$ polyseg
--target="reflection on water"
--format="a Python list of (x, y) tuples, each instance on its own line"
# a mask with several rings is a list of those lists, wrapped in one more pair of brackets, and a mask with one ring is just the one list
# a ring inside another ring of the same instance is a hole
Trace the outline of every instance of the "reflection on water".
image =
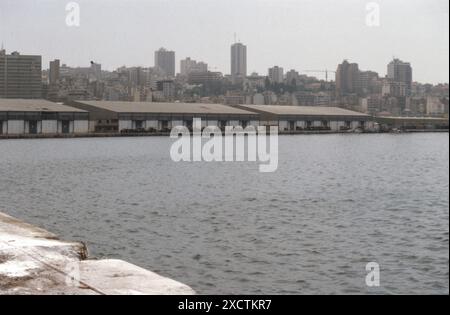
[[(124, 259), (188, 284), (200, 293), (284, 294), (289, 293), (449, 293), (449, 264), (449, 167), (448, 134), (330, 135), (282, 136), (279, 140), (279, 167), (275, 173), (259, 173), (257, 163), (173, 163), (168, 153), (172, 140), (164, 137), (134, 138), (19, 140), (0, 141), (0, 207), (3, 211), (46, 228), (66, 239), (86, 241), (92, 256)], [(365, 284), (365, 264), (372, 260), (381, 265), (381, 288), (368, 288)]]

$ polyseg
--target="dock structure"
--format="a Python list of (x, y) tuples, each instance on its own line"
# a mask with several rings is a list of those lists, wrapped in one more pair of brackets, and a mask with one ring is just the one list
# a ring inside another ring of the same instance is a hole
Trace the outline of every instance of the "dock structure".
[(88, 259), (87, 249), (84, 244), (77, 242), (68, 242), (59, 240), (57, 236), (47, 231), (16, 219), (0, 212), (0, 295), (8, 294), (13, 295), (43, 294), (56, 295), (60, 294), (85, 295), (188, 295), (196, 293), (190, 287), (174, 280), (162, 276), (124, 261), (115, 259), (95, 260)]
[(448, 130), (448, 118), (418, 117), (375, 117), (362, 113), (338, 107), (324, 106), (252, 105), (232, 105), (197, 103), (170, 103), (115, 101), (92, 101), (76, 100), (64, 105), (43, 100), (0, 99), (0, 139), (18, 138), (123, 136), (168, 135), (174, 126), (183, 126), (192, 131), (194, 117), (201, 119), (201, 127), (214, 126), (218, 127), (223, 131), (228, 127), (262, 127), (277, 126), (279, 134), (370, 132), (389, 131), (395, 128), (420, 131)]
[(449, 119), (441, 117), (391, 117), (381, 116), (376, 118), (376, 120), (382, 130), (390, 130), (395, 128), (407, 131), (424, 131), (449, 130)]

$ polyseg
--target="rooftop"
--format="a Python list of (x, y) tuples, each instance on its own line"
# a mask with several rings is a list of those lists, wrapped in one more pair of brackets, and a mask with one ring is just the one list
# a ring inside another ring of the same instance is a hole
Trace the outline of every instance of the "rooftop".
[(291, 106), (269, 105), (241, 105), (242, 108), (279, 115), (293, 115), (316, 116), (353, 116), (368, 117), (368, 115), (362, 113), (340, 108), (336, 107), (312, 106)]
[(40, 99), (0, 99), (0, 112), (85, 112), (85, 111), (64, 105), (51, 102), (46, 100)]
[(410, 121), (414, 120), (433, 121), (447, 121), (450, 119), (447, 117), (410, 117), (392, 116), (378, 116), (375, 118), (379, 119), (398, 120), (403, 120), (405, 121), (412, 120)]
[(76, 101), (80, 104), (84, 104), (119, 113), (161, 113), (194, 114), (234, 114), (255, 115), (255, 113), (234, 107), (220, 104), (189, 103), (168, 103), (146, 102), (134, 102), (112, 101)]

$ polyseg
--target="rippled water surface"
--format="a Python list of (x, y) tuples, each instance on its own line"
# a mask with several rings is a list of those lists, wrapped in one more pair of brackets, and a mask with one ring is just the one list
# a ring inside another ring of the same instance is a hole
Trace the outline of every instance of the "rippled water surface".
[[(69, 240), (80, 240), (86, 242), (93, 257), (121, 258), (188, 284), (201, 294), (372, 293), (449, 293), (449, 138), (447, 133), (426, 134), (374, 135), (313, 135), (281, 136), (279, 140), (279, 168), (274, 174), (259, 173), (256, 163), (174, 163), (168, 154), (172, 139), (163, 137), (133, 138), (18, 140), (0, 140), (0, 210), (43, 227)], [(368, 288), (365, 284), (365, 264), (372, 260), (381, 265), (381, 288)]]

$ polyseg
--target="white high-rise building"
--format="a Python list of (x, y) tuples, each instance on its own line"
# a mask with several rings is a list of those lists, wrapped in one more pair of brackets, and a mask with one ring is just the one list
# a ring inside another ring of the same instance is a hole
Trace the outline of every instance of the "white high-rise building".
[(189, 57), (185, 59), (180, 61), (180, 74), (184, 76), (188, 76), (190, 73), (195, 72), (207, 72), (208, 70), (208, 65), (205, 63), (200, 61), (200, 62), (193, 60)]
[(268, 75), (270, 82), (275, 83), (283, 83), (284, 79), (284, 70), (282, 67), (274, 66), (273, 68), (269, 68), (268, 73)]

